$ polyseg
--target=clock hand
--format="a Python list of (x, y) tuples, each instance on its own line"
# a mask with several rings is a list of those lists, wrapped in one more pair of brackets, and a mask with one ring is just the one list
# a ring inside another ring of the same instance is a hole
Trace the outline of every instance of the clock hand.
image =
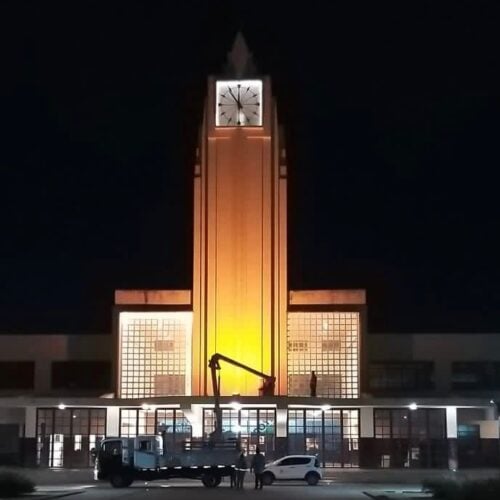
[(230, 94), (236, 102), (239, 110), (240, 109), (242, 108), (242, 107), (239, 99), (235, 96), (230, 87), (228, 87), (228, 90)]

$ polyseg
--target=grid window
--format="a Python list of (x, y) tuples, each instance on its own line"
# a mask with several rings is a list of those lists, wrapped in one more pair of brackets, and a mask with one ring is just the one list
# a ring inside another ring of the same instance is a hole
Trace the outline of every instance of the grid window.
[(192, 429), (191, 425), (185, 416), (182, 410), (174, 409), (158, 409), (156, 412), (156, 418), (157, 432), (162, 434), (164, 441), (164, 448), (168, 451), (174, 450), (178, 451), (182, 451), (184, 442), (192, 437)]
[(368, 379), (369, 387), (372, 392), (379, 392), (404, 391), (410, 390), (414, 391), (423, 390), (430, 390), (434, 388), (433, 378), (434, 362), (420, 362), (407, 362), (403, 363), (397, 362), (380, 362), (370, 363), (369, 368), (369, 375)]
[(391, 410), (375, 410), (375, 438), (391, 438)]
[(99, 408), (71, 408), (63, 410), (52, 408), (39, 408), (37, 412), (37, 464), (46, 467), (87, 467), (93, 465), (92, 448), (96, 448), (99, 442), (106, 435), (106, 410)]
[(182, 410), (176, 409), (159, 408), (155, 410), (147, 410), (136, 408), (120, 409), (120, 436), (125, 437), (135, 437), (139, 435), (143, 435), (162, 434), (165, 438), (166, 449), (171, 450), (174, 448), (182, 449), (181, 443), (185, 440), (191, 438), (192, 432), (191, 426), (185, 416)]
[[(274, 409), (243, 409), (239, 410), (227, 409), (222, 409), (222, 429), (226, 437), (238, 437), (242, 448), (248, 453), (254, 454), (257, 445), (267, 458), (273, 458), (275, 447), (275, 434), (276, 414)], [(213, 409), (204, 409), (204, 416), (203, 420), (204, 430), (204, 434), (207, 438), (215, 429), (215, 418)]]
[[(349, 452), (358, 452), (359, 448), (359, 412), (356, 410), (342, 410), (342, 421), (343, 439)], [(354, 457), (350, 460), (352, 465), (358, 465), (357, 461)]]
[(120, 314), (120, 394), (122, 398), (131, 398), (154, 397), (174, 395), (189, 395), (191, 383), (191, 356), (192, 312), (146, 312), (137, 313), (125, 312)]
[(138, 425), (138, 435), (147, 435), (156, 434), (157, 430), (155, 411), (153, 410), (144, 410), (140, 409), (138, 412), (138, 419), (137, 417)]
[(120, 436), (125, 437), (134, 437), (138, 435), (148, 435), (157, 433), (156, 425), (155, 410), (131, 409), (120, 409)]
[(320, 409), (300, 409), (288, 411), (288, 452), (292, 454), (317, 454), (323, 467), (357, 467), (359, 463), (359, 410), (345, 410), (333, 409), (324, 411)]
[(315, 455), (320, 453), (322, 441), (322, 421), (323, 413), (321, 409), (317, 410), (306, 410), (305, 428), (306, 434), (305, 453)]
[[(400, 439), (407, 439), (409, 434), (409, 410), (405, 409), (396, 409), (392, 411), (392, 437)], [(419, 411), (411, 414), (416, 417), (420, 415)], [(412, 432), (415, 428), (415, 426), (412, 426)]]
[(288, 316), (288, 335), (287, 339), (288, 367), (288, 395), (303, 396), (310, 394), (310, 382), (311, 372), (315, 371), (317, 378), (317, 396), (321, 397), (344, 398), (359, 398), (359, 337), (360, 323), (359, 312), (290, 312)]
[(134, 409), (120, 409), (120, 436), (125, 437), (135, 437), (137, 434), (137, 414), (138, 410)]
[(304, 452), (305, 444), (304, 411), (304, 410), (288, 410), (288, 451), (292, 454), (301, 454)]
[(390, 467), (394, 468), (431, 467), (435, 468), (447, 466), (448, 461), (448, 445), (446, 441), (446, 409), (420, 408), (413, 410), (406, 408), (393, 408), (391, 409), (374, 409), (375, 441), (372, 452), (382, 468)]
[(420, 408), (413, 411), (406, 409), (374, 409), (375, 438), (380, 439), (411, 439), (415, 441), (419, 441), (431, 439), (443, 439), (446, 437), (445, 420), (445, 410), (441, 409), (432, 409)]

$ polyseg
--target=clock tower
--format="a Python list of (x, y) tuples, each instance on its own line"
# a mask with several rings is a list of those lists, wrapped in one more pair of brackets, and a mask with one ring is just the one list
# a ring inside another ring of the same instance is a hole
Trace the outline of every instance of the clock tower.
[[(197, 159), (194, 174), (194, 230), (192, 395), (211, 394), (207, 371), (209, 356), (218, 352), (277, 378), (276, 394), (286, 394), (287, 235), (286, 224), (287, 201), (286, 156), (278, 124), (276, 106), (272, 93), (270, 78), (257, 73), (242, 35), (238, 34), (229, 55), (225, 74), (209, 78)], [(261, 379), (226, 364), (220, 386), (222, 395), (257, 395)]]

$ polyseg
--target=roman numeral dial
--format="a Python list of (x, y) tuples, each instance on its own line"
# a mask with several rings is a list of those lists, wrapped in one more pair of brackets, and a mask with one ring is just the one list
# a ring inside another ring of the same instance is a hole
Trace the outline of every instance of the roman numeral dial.
[(249, 127), (262, 126), (262, 80), (228, 80), (228, 81), (216, 81), (216, 127)]

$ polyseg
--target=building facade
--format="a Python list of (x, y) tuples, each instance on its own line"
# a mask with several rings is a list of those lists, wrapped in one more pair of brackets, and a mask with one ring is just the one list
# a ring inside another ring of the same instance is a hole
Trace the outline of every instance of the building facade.
[[(490, 359), (484, 371), (484, 349), (478, 347), (479, 336), (427, 336), (367, 335), (365, 290), (289, 290), (287, 283), (287, 224), (287, 173), (286, 151), (269, 77), (258, 75), (242, 36), (238, 36), (230, 53), (225, 74), (208, 78), (207, 95), (193, 175), (194, 202), (193, 283), (191, 290), (116, 290), (112, 335), (46, 336), (1, 336), (0, 357), (0, 461), (52, 467), (90, 467), (91, 453), (102, 437), (165, 433), (169, 447), (181, 447), (185, 438), (204, 438), (214, 430), (214, 402), (209, 359), (217, 352), (277, 379), (273, 396), (258, 393), (263, 379), (228, 363), (221, 365), (220, 378), (224, 432), (237, 436), (250, 454), (259, 446), (269, 459), (289, 453), (317, 453), (324, 467), (457, 467), (498, 464), (498, 421), (495, 402), (500, 385), (500, 360)], [(500, 343), (500, 336), (488, 336), (488, 344)]]

